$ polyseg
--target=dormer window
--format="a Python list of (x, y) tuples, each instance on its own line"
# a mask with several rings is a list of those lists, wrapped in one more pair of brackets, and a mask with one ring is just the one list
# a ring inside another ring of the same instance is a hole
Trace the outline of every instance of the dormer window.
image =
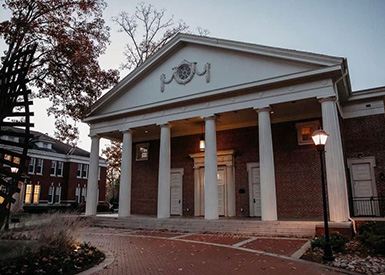
[(14, 142), (19, 143), (20, 140), (19, 137), (10, 136), (6, 135), (2, 135), (1, 137), (0, 135), (0, 139), (5, 140), (11, 141)]
[(40, 148), (52, 149), (52, 144), (50, 143), (39, 141), (40, 142), (36, 142), (36, 146), (38, 146)]

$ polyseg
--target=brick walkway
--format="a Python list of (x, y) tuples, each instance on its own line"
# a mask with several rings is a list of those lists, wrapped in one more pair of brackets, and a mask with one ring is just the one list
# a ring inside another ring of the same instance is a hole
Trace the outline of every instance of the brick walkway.
[(338, 274), (338, 273), (321, 266), (303, 261), (299, 261), (288, 257), (302, 246), (307, 240), (249, 238), (244, 236), (187, 234), (183, 233), (139, 231), (123, 229), (103, 228), (89, 228), (80, 239), (90, 242), (98, 247), (111, 252), (115, 257), (114, 263), (94, 274), (228, 274)]

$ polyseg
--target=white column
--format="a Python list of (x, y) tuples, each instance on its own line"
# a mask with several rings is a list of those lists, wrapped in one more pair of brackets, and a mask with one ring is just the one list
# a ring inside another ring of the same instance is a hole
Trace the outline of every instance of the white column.
[(323, 130), (324, 130), (330, 135), (325, 146), (325, 155), (326, 171), (328, 195), (329, 213), (330, 220), (335, 222), (348, 221), (349, 215), (349, 210), (347, 190), (344, 160), (342, 146), (341, 135), (335, 97), (325, 98), (320, 100), (322, 109)]
[(170, 177), (171, 159), (170, 136), (170, 124), (166, 123), (167, 124), (161, 124), (160, 143), (159, 166), (158, 189), (158, 201), (157, 218), (170, 218)]
[(272, 137), (271, 128), (270, 113), (271, 107), (267, 107), (265, 108), (257, 109), (258, 115), (259, 139), (259, 150), (260, 172), (260, 178), (261, 186), (260, 184), (261, 194), (261, 217), (263, 221), (273, 221), (277, 220), (276, 186), (275, 181), (274, 157), (273, 152)]
[(214, 115), (205, 118), (205, 141), (206, 145), (205, 152), (205, 191), (205, 195), (204, 199), (205, 203), (205, 207), (204, 211), (205, 215), (205, 219), (210, 220), (217, 219), (219, 218), (218, 209), (218, 194), (217, 171), (217, 154), (216, 131), (216, 118)]
[(91, 148), (89, 168), (87, 188), (87, 195), (85, 215), (88, 216), (96, 215), (97, 211), (98, 197), (97, 199), (98, 181), (98, 177), (99, 155), (99, 144), (100, 136), (91, 136)]
[(132, 169), (132, 130), (128, 130), (123, 132), (122, 156), (121, 165), (121, 174), (119, 192), (119, 212), (118, 210), (119, 217), (128, 217), (131, 213), (131, 191)]

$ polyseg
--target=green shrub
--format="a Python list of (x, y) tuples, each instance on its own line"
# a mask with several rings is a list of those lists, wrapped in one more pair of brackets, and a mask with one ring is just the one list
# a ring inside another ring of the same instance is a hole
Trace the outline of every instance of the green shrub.
[[(345, 245), (349, 240), (348, 238), (338, 233), (334, 233), (330, 235), (330, 243), (333, 251), (336, 252), (341, 252), (345, 250)], [(322, 248), (324, 247), (325, 240), (324, 236), (320, 236), (322, 237), (318, 237), (314, 238), (311, 242), (311, 245), (312, 249), (313, 249), (317, 247)]]
[(357, 237), (358, 240), (365, 246), (371, 249), (374, 249), (374, 252), (378, 254), (385, 254), (385, 223), (381, 223), (371, 222), (372, 223), (367, 223), (361, 226), (358, 230), (359, 235)]

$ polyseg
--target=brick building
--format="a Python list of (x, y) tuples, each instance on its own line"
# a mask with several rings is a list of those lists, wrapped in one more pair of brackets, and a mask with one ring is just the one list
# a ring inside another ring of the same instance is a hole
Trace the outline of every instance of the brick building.
[[(343, 58), (184, 34), (179, 34), (154, 55), (126, 77), (96, 103), (85, 121), (91, 124), (92, 154), (96, 157), (100, 137), (123, 141), (120, 193), (119, 216), (123, 217), (133, 214), (156, 214), (158, 218), (167, 218), (172, 215), (189, 216), (201, 216), (207, 219), (216, 219), (220, 216), (231, 217), (255, 217), (264, 220), (322, 220), (322, 205), (320, 159), (311, 138), (312, 132), (321, 127), (329, 134), (325, 157), (329, 215), (331, 222), (347, 222), (351, 216), (383, 215), (379, 198), (385, 196), (385, 128), (384, 105), (385, 88), (351, 92), (347, 60)], [(96, 161), (90, 168), (94, 180), (89, 179), (89, 194), (96, 194)], [(94, 215), (96, 202), (88, 199), (86, 215)]]
[[(19, 186), (22, 191), (18, 200), (13, 208), (19, 208), (23, 207), (25, 211), (42, 211), (50, 209), (58, 209), (69, 208), (86, 201), (89, 159), (90, 153), (77, 147), (73, 147), (52, 138), (39, 132), (31, 131), (33, 137), (31, 140), (32, 148), (27, 152), (30, 159), (25, 168), (25, 178), (23, 186)], [(106, 183), (106, 164), (104, 160), (100, 158), (98, 170), (98, 201), (105, 201)], [(11, 139), (16, 142), (21, 142), (20, 138), (3, 135), (0, 138), (7, 140)], [(7, 127), (6, 132), (17, 131), (20, 129)], [(3, 158), (7, 158), (6, 154)]]

